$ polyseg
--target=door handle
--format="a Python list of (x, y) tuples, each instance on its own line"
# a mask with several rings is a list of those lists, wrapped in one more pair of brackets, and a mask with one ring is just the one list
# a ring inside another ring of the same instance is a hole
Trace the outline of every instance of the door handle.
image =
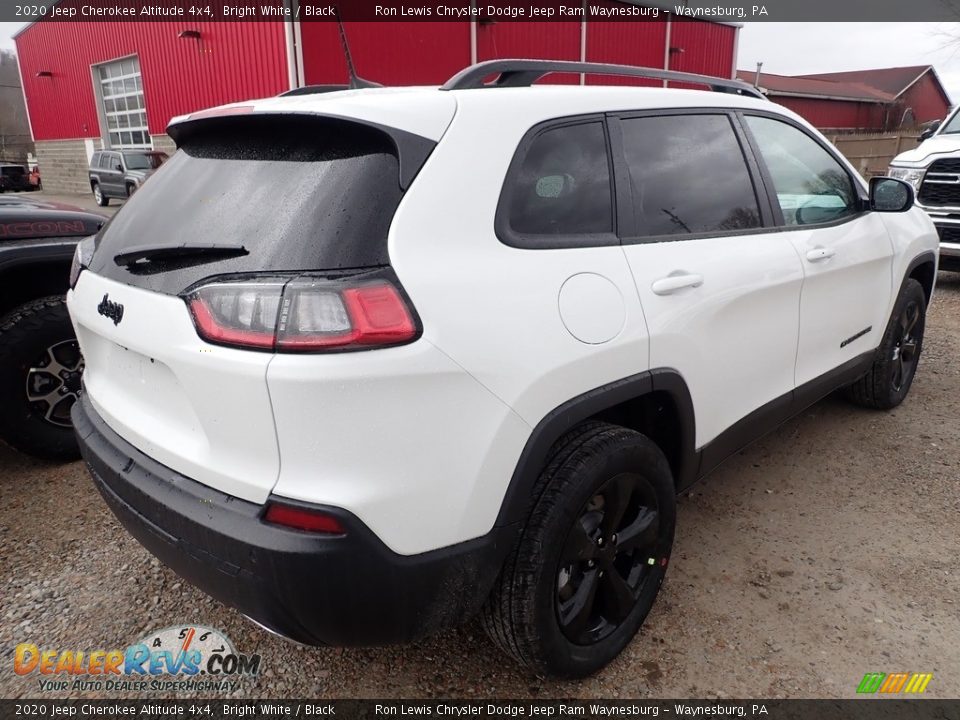
[(824, 247), (816, 247), (806, 252), (806, 259), (810, 262), (818, 262), (832, 258), (836, 253), (835, 249)]
[(698, 287), (703, 284), (704, 280), (703, 276), (698, 274), (684, 274), (672, 274), (654, 281), (651, 286), (652, 293), (659, 295), (668, 295), (685, 288), (691, 288)]

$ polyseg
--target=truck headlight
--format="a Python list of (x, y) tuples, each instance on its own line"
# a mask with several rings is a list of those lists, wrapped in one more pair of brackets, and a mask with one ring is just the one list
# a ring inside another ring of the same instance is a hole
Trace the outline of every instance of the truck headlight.
[(888, 169), (888, 176), (892, 178), (904, 181), (912, 185), (915, 190), (919, 190), (925, 171), (925, 169), (919, 168), (910, 168), (891, 166)]

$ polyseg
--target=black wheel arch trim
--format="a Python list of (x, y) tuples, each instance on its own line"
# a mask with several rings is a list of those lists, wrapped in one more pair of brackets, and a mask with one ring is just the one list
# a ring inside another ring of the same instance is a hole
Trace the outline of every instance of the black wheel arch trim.
[(933, 283), (928, 294), (926, 288), (924, 288), (928, 304), (932, 295), (933, 285), (934, 287), (936, 282), (935, 273), (939, 269), (938, 262), (938, 257), (936, 252), (932, 250), (926, 250), (917, 255), (908, 265), (896, 294), (893, 299), (894, 303), (901, 292), (902, 292), (907, 280), (911, 279), (913, 273), (916, 269), (925, 264), (932, 264), (934, 268), (934, 274)]
[(680, 454), (675, 482), (679, 491), (696, 481), (699, 459), (695, 447), (695, 419), (693, 405), (689, 390), (682, 376), (675, 369), (661, 368), (644, 372), (611, 382), (586, 392), (564, 403), (547, 414), (534, 428), (520, 456), (504, 497), (495, 525), (499, 527), (522, 522), (528, 512), (531, 494), (551, 448), (565, 433), (580, 423), (620, 404), (641, 398), (654, 392), (665, 392), (674, 401), (680, 423)]

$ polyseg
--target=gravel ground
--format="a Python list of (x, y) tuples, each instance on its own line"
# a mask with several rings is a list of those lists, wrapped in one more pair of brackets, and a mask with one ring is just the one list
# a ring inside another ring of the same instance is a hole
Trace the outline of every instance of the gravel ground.
[(957, 542), (960, 525), (960, 275), (942, 273), (930, 313), (922, 365), (908, 401), (892, 413), (877, 413), (854, 408), (835, 398), (825, 400), (738, 455), (680, 500), (677, 543), (663, 591), (641, 633), (618, 660), (596, 677), (567, 684), (537, 679), (500, 656), (475, 623), (411, 646), (376, 649), (304, 649), (274, 638), (178, 579), (129, 538), (103, 504), (81, 464), (42, 465), (0, 446), (4, 504), (0, 508), (0, 697), (38, 696), (37, 679), (16, 676), (12, 669), (13, 646), (23, 641), (58, 649), (121, 648), (151, 630), (178, 624), (204, 624), (223, 629), (242, 653), (261, 653), (263, 673), (235, 689), (234, 696), (345, 698), (350, 697), (851, 697), (864, 672), (933, 672), (927, 697), (960, 697), (960, 631)]

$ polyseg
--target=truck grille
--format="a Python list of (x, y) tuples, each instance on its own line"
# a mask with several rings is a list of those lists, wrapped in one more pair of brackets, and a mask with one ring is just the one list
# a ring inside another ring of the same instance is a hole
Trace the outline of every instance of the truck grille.
[(949, 243), (960, 243), (960, 227), (941, 226), (937, 226), (938, 233), (940, 242)]
[(927, 171), (918, 194), (918, 199), (921, 204), (927, 206), (960, 206), (960, 159), (942, 159), (934, 162)]

